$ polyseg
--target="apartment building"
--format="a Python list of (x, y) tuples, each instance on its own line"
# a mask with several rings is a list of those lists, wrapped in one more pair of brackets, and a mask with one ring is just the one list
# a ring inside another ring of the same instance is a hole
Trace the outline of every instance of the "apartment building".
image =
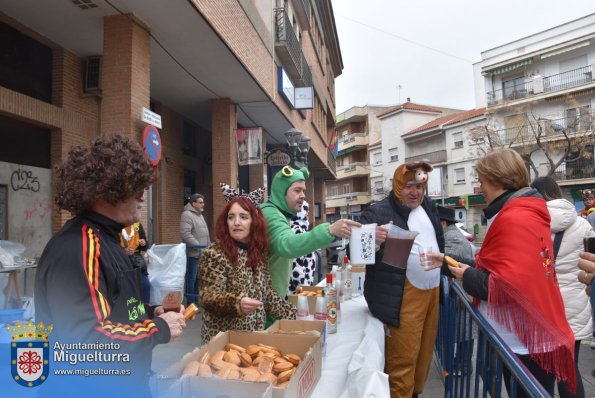
[(327, 181), (326, 192), (326, 213), (329, 221), (341, 218), (349, 218), (358, 220), (361, 213), (371, 203), (370, 181), (371, 171), (368, 148), (371, 139), (380, 136), (380, 123), (376, 116), (387, 107), (369, 106), (362, 107), (353, 107), (338, 115), (336, 121), (336, 155), (336, 171), (337, 177), (335, 181)]
[(471, 138), (471, 133), (483, 128), (486, 122), (485, 113), (485, 107), (442, 116), (402, 134), (402, 138), (406, 154), (405, 161), (429, 160), (434, 167), (428, 182), (428, 195), (438, 203), (444, 206), (454, 208), (456, 217), (463, 225), (481, 241), (485, 232), (486, 220), (482, 218), (482, 210), (486, 203), (480, 191), (475, 170), (475, 163), (478, 156), (477, 145)]
[[(52, 166), (61, 162), (71, 146), (84, 143), (101, 134), (121, 133), (140, 141), (147, 114), (160, 117), (162, 159), (157, 167), (159, 179), (147, 192), (147, 207), (143, 221), (153, 243), (179, 243), (179, 218), (185, 196), (195, 191), (206, 195), (206, 214), (210, 225), (225, 205), (218, 187), (220, 181), (249, 190), (269, 184), (275, 171), (282, 166), (279, 157), (267, 164), (265, 155), (277, 149), (287, 150), (285, 131), (298, 128), (308, 138), (310, 149), (306, 159), (314, 177), (307, 182), (309, 201), (324, 206), (325, 180), (335, 179), (335, 162), (328, 149), (328, 142), (335, 126), (334, 79), (342, 73), (343, 64), (330, 0), (209, 1), (185, 0), (112, 0), (108, 2), (92, 0), (48, 1), (22, 0), (0, 4), (0, 133), (3, 143), (0, 159), (0, 238), (21, 242), (28, 246), (24, 256), (39, 256), (49, 238), (71, 215), (58, 212), (52, 205)], [(239, 166), (236, 144), (237, 128), (262, 128), (262, 138), (259, 149), (262, 161), (257, 164)], [(324, 221), (325, 215), (323, 210), (318, 216)]]
[[(431, 163), (445, 161), (442, 155), (428, 158), (429, 154), (440, 150), (440, 149), (421, 146), (407, 145), (403, 139), (405, 133), (445, 115), (461, 111), (456, 109), (436, 107), (413, 103), (408, 97), (407, 102), (389, 108), (378, 115), (381, 125), (381, 133), (380, 140), (373, 142), (370, 152), (375, 173), (371, 183), (374, 187), (375, 197), (381, 199), (392, 190), (392, 180), (394, 172), (397, 166), (403, 163), (420, 159), (428, 159)], [(381, 157), (382, 163), (382, 176), (380, 176), (378, 162)], [(430, 175), (432, 183), (437, 180)], [(384, 189), (380, 193), (380, 187)]]
[[(474, 65), (476, 104), (486, 107), (486, 115), (491, 141), (496, 146), (510, 146), (526, 157), (532, 178), (545, 175), (552, 175), (562, 187), (568, 199), (573, 198), (578, 209), (582, 208), (579, 193), (581, 189), (595, 187), (595, 167), (593, 125), (593, 111), (595, 92), (595, 13), (584, 17), (508, 43), (481, 53), (481, 61)], [(485, 145), (485, 139), (477, 144)]]

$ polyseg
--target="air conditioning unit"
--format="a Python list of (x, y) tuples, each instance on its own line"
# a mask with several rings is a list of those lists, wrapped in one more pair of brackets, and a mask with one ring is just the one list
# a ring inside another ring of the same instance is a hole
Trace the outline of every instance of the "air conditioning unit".
[(85, 59), (83, 67), (83, 92), (87, 93), (91, 93), (95, 94), (101, 92), (101, 64), (102, 56), (90, 56)]

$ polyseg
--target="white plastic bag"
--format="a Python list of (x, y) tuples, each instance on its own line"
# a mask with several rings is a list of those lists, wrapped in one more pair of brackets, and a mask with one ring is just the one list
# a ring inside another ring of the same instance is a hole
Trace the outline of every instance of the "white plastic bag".
[(0, 265), (9, 266), (14, 266), (15, 257), (20, 255), (26, 250), (25, 246), (19, 243), (6, 240), (0, 240)]
[(160, 289), (164, 287), (183, 289), (186, 269), (186, 246), (183, 242), (179, 244), (154, 245), (147, 251), (149, 280), (151, 284), (151, 303), (156, 304), (161, 304), (162, 300)]
[(24, 297), (22, 298), (23, 302), (23, 307), (22, 307), (24, 311), (23, 319), (27, 320), (34, 319), (35, 315), (34, 297)]

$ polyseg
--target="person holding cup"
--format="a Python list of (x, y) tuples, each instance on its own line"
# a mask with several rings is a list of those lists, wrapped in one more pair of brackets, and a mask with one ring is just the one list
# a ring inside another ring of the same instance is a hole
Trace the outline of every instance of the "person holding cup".
[[(302, 208), (306, 195), (306, 180), (311, 176), (306, 166), (296, 170), (290, 166), (285, 166), (274, 176), (271, 186), (271, 191), (268, 200), (261, 205), (262, 212), (268, 224), (268, 237), (271, 242), (268, 263), (274, 289), (284, 298), (290, 284), (291, 262), (296, 258), (328, 245), (337, 237), (344, 238), (351, 237), (351, 227), (361, 227), (360, 223), (346, 219), (341, 219), (331, 224), (327, 223), (322, 223), (303, 233), (295, 234), (291, 228), (289, 222)], [(268, 323), (272, 325), (273, 318), (269, 316)]]
[[(375, 223), (379, 225), (376, 230), (376, 239), (377, 247), (375, 264), (366, 267), (364, 295), (371, 313), (385, 324), (385, 371), (389, 376), (390, 391), (391, 397), (414, 397), (422, 393), (431, 363), (438, 322), (440, 270), (441, 261), (432, 256), (431, 270), (425, 271), (420, 262), (420, 248), (429, 247), (436, 252), (444, 252), (444, 242), (443, 233), (435, 203), (426, 195), (428, 172), (433, 169), (431, 165), (423, 161), (399, 165), (394, 173), (392, 192), (383, 200), (371, 206), (363, 213), (360, 221), (365, 224)], [(411, 231), (413, 248), (405, 253), (402, 266), (395, 266), (383, 261), (387, 237), (391, 223), (399, 228)]]
[[(489, 153), (478, 160), (476, 168), (482, 192), (488, 205), (484, 210), (488, 223), (488, 231), (481, 248), (476, 257), (476, 269), (462, 263), (449, 267), (452, 274), (461, 281), (465, 291), (474, 297), (474, 303), (493, 328), (547, 391), (553, 397), (556, 380), (568, 383), (568, 389), (574, 394), (577, 384), (574, 362), (575, 341), (573, 332), (566, 319), (564, 305), (555, 270), (554, 253), (550, 227), (550, 216), (546, 203), (536, 189), (529, 187), (529, 174), (525, 163), (520, 155), (512, 149), (500, 149)], [(510, 391), (510, 372), (505, 367), (504, 376), (506, 387)], [(517, 390), (517, 397), (526, 397), (526, 392)]]
[(200, 304), (204, 308), (203, 321), (201, 332), (202, 344), (206, 343), (220, 331), (235, 330), (255, 331), (264, 329), (267, 312), (279, 319), (296, 319), (296, 307), (286, 301), (273, 289), (268, 267), (269, 240), (266, 233), (267, 223), (259, 207), (264, 191), (263, 187), (249, 194), (240, 194), (226, 184), (220, 184), (227, 204), (217, 219), (215, 229), (216, 241), (203, 251), (199, 269), (199, 279), (201, 286), (199, 293)]

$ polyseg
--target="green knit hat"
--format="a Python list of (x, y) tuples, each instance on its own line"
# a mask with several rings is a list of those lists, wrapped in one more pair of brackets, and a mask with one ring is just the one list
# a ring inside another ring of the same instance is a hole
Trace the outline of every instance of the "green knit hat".
[(290, 186), (297, 181), (304, 181), (309, 178), (310, 174), (307, 168), (303, 167), (300, 169), (294, 169), (290, 166), (284, 166), (283, 169), (276, 173), (271, 184), (271, 193), (269, 199), (269, 201), (279, 208), (288, 213), (295, 214), (296, 211), (288, 208), (285, 197)]

